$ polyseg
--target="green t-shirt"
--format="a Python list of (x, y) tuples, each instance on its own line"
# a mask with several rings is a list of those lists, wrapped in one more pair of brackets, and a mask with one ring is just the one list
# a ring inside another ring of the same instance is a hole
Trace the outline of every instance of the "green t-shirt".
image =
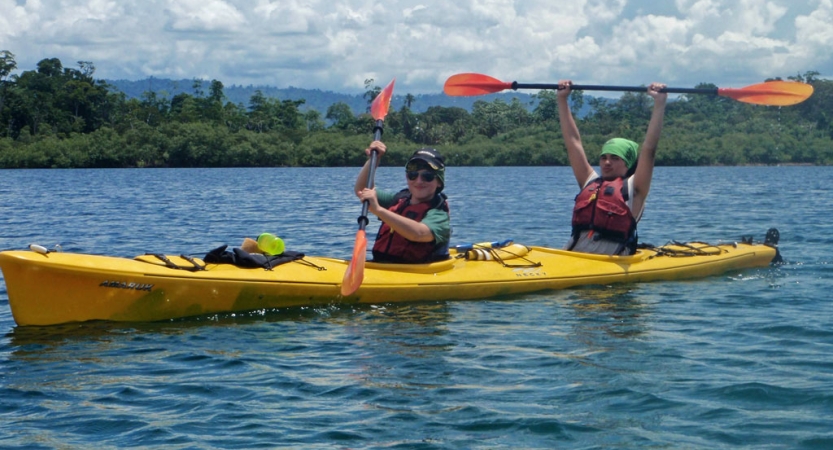
[[(451, 233), (450, 222), (450, 218), (448, 213), (439, 209), (433, 208), (428, 210), (427, 214), (420, 222), (426, 225), (431, 231), (434, 237), (436, 244), (441, 245), (449, 242)], [(384, 208), (389, 208), (395, 204), (394, 198), (397, 192), (382, 191), (377, 189), (377, 198), (380, 205)]]

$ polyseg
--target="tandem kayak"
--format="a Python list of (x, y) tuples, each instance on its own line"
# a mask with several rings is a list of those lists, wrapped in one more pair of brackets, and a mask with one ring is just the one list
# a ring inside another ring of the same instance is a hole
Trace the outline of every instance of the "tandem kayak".
[(18, 326), (47, 325), (96, 320), (131, 322), (155, 321), (210, 314), (314, 305), (469, 300), (568, 288), (577, 286), (702, 278), (740, 269), (766, 266), (780, 260), (777, 230), (771, 228), (764, 243), (753, 242), (750, 237), (734, 243), (672, 242), (660, 247), (644, 246), (631, 256), (595, 255), (542, 247), (508, 244), (502, 247), (477, 244), (452, 250), (452, 259), (428, 264), (400, 264), (366, 263), (363, 282), (355, 294), (344, 297), (339, 292), (349, 261), (325, 257), (303, 256), (270, 269), (240, 267), (234, 264), (206, 263), (203, 259), (184, 256), (147, 254), (131, 258), (47, 251), (43, 249), (0, 252), (0, 264), (6, 284), (12, 314)]

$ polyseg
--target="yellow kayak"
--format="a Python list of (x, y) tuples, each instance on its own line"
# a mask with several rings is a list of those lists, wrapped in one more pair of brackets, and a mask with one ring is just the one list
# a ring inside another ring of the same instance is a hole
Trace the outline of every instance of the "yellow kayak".
[(740, 269), (766, 266), (778, 259), (777, 238), (771, 243), (769, 236), (766, 243), (743, 242), (715, 245), (700, 242), (667, 244), (661, 247), (641, 248), (632, 256), (594, 255), (549, 248), (512, 244), (499, 248), (477, 248), (452, 251), (452, 258), (441, 262), (415, 265), (366, 263), (363, 284), (354, 294), (346, 297), (340, 296), (340, 288), (349, 260), (308, 256), (276, 266), (272, 269), (239, 267), (232, 264), (205, 263), (203, 259), (169, 255), (142, 255), (132, 259), (96, 255), (25, 250), (0, 252), (0, 265), (5, 279), (12, 314), (17, 325), (47, 325), (95, 320), (136, 322), (155, 321), (208, 314), (327, 304), (379, 303), (483, 299), (498, 296), (567, 288), (576, 286), (700, 278)]

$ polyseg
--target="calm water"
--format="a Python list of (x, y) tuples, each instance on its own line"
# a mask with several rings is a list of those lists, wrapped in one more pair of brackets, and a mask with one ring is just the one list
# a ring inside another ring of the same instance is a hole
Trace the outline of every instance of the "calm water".
[[(590, 287), (503, 299), (466, 302), (289, 309), (146, 324), (87, 324), (37, 328), (14, 326), (4, 283), (0, 283), (0, 448), (484, 448), (833, 448), (833, 282), (832, 167), (748, 167), (740, 168), (658, 168), (640, 232), (643, 241), (659, 245), (671, 240), (735, 241), (748, 234), (762, 240), (768, 227), (780, 228), (785, 266), (744, 271), (697, 281)], [(360, 206), (350, 192), (356, 169), (174, 169), (170, 170), (67, 170), (0, 171), (0, 249), (20, 249), (33, 242), (70, 251), (132, 257), (145, 251), (202, 254), (221, 244), (239, 245), (242, 238), (270, 230), (284, 237), (288, 250), (349, 258)], [(569, 207), (576, 190), (569, 168), (450, 168), (447, 175), (456, 243), (514, 238), (517, 242), (561, 247), (568, 237)], [(403, 187), (401, 169), (381, 168), (377, 181), (380, 187)]]

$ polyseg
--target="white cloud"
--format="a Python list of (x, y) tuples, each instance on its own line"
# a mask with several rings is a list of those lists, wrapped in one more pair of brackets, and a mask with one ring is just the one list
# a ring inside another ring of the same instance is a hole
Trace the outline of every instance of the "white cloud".
[(585, 11), (587, 16), (597, 19), (604, 23), (617, 21), (627, 3), (627, 0), (588, 0), (583, 2), (585, 5)]
[[(0, 43), (18, 38), (28, 30), (33, 22), (37, 22), (38, 18), (34, 5), (28, 10), (23, 6), (19, 6), (15, 0), (0, 0)], [(37, 1), (32, 2), (37, 4)]]
[(222, 31), (232, 32), (247, 24), (243, 15), (233, 6), (222, 0), (167, 0), (165, 11), (170, 15), (170, 26), (173, 31), (211, 32)]
[(817, 9), (808, 15), (797, 17), (795, 21), (797, 32), (796, 40), (799, 45), (805, 45), (810, 48), (814, 48), (819, 51), (826, 51), (829, 55), (833, 46), (833, 0), (821, 0)]
[(398, 93), (439, 92), (446, 77), (459, 72), (482, 72), (508, 81), (553, 82), (566, 77), (581, 83), (641, 84), (656, 80), (688, 87), (704, 81), (730, 85), (815, 70), (833, 77), (833, 0), (681, 0), (661, 4), (651, 0), (579, 0), (555, 3), (550, 0), (456, 0), (390, 0), (384, 3), (371, 0), (15, 0), (0, 0), (0, 49), (14, 52), (20, 70), (32, 70), (40, 59), (56, 57), (69, 67), (79, 60), (94, 62), (97, 77), (139, 79), (152, 75), (157, 77), (218, 79), (227, 84), (253, 84), (302, 87), (361, 92), (366, 78), (374, 78), (381, 85), (396, 76)]
[(753, 35), (764, 35), (771, 32), (775, 29), (776, 23), (783, 17), (787, 10), (787, 7), (779, 6), (774, 2), (766, 0), (740, 0), (736, 8), (733, 12), (736, 19), (736, 23), (741, 31)]
[(676, 5), (681, 14), (686, 16), (693, 21), (700, 22), (707, 20), (713, 20), (719, 18), (721, 13), (719, 0), (677, 0)]

